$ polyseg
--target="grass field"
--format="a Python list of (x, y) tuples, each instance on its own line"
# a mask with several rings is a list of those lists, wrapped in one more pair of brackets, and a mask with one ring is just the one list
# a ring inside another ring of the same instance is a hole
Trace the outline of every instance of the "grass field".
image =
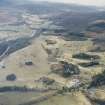
[[(90, 48), (91, 49), (94, 47), (91, 38), (90, 38), (86, 40), (78, 41), (80, 40), (65, 40), (63, 37), (59, 36), (55, 36), (48, 34), (50, 35), (42, 35), (39, 37), (35, 39), (33, 39), (31, 45), (30, 45), (11, 54), (3, 60), (3, 62), (5, 66), (5, 68), (0, 68), (0, 87), (7, 86), (26, 86), (29, 88), (43, 88), (41, 89), (49, 88), (40, 82), (35, 82), (44, 76), (56, 81), (55, 82), (61, 87), (56, 89), (60, 89), (65, 85), (67, 81), (71, 81), (72, 80), (72, 76), (68, 77), (70, 78), (65, 78), (60, 75), (55, 74), (51, 72), (51, 65), (58, 62), (63, 60), (69, 63), (70, 63), (74, 64), (78, 66), (80, 70), (80, 74), (79, 77), (81, 78), (81, 82), (85, 82), (89, 81), (92, 77), (93, 76), (98, 74), (102, 72), (105, 66), (105, 52), (90, 52)], [(39, 92), (8, 92), (0, 93), (0, 105), (18, 105), (26, 103), (26, 104), (27, 105), (36, 105), (34, 102), (36, 102), (36, 100), (44, 97), (45, 98), (42, 102), (38, 102), (37, 105), (87, 105), (92, 105), (90, 102), (82, 92), (78, 92), (63, 94), (57, 94), (56, 96), (48, 97), (48, 95), (54, 93), (51, 91), (43, 93)], [(1, 39), (7, 37), (14, 38), (24, 36), (30, 36), (32, 33), (32, 29), (27, 25), (22, 24), (18, 26), (10, 25), (1, 25), (0, 28), (0, 33)], [(77, 54), (78, 53), (86, 53), (100, 56), (100, 65), (96, 66), (86, 67), (82, 67), (78, 64), (85, 62), (85, 63), (91, 61), (89, 60), (77, 59), (72, 57), (73, 54)], [(28, 17), (27, 16), (23, 18), (25, 19), (29, 18), (28, 19), (29, 24), (31, 20), (31, 22), (34, 28), (34, 26), (36, 21), (36, 28), (40, 23), (41, 25), (40, 20), (37, 16), (36, 19), (34, 16)], [(7, 81), (6, 78), (8, 74), (15, 74), (16, 76), (16, 81)], [(4, 13), (4, 15), (1, 11), (0, 15), (2, 15), (2, 17), (0, 17), (0, 22), (4, 21), (5, 19), (4, 17), (6, 16), (14, 20), (16, 18), (8, 16), (8, 13)], [(102, 99), (105, 99), (103, 91), (97, 90), (95, 94)], [(57, 44), (48, 44), (46, 43), (46, 39), (54, 40)], [(32, 65), (28, 65), (24, 64), (28, 61), (32, 61)], [(46, 51), (49, 50), (49, 52), (53, 55), (51, 55)], [(53, 85), (49, 86), (53, 88)], [(28, 103), (29, 103), (32, 102), (32, 104), (27, 104)], [(46, 95), (48, 98), (46, 100)], [(38, 21), (35, 20), (38, 18)], [(39, 24), (37, 23), (39, 20)], [(12, 20), (7, 20), (10, 21)]]
[(0, 105), (18, 105), (22, 103), (27, 102), (33, 99), (36, 99), (37, 97), (41, 96), (41, 93), (33, 92), (25, 92), (27, 93), (23, 92), (7, 92), (5, 93), (0, 93)]

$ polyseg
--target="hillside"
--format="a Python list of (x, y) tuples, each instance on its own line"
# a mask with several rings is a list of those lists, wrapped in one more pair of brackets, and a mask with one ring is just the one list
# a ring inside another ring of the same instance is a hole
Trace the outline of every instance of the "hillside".
[(93, 51), (96, 51), (94, 50), (99, 51), (104, 51), (105, 49), (104, 50), (105, 42), (105, 20), (97, 20), (95, 21), (94, 21), (90, 24), (88, 26), (88, 28), (87, 28), (85, 33), (86, 35), (87, 36), (91, 38), (92, 38), (93, 42), (94, 42), (94, 46)]
[(96, 105), (105, 105), (105, 79), (104, 75), (105, 71), (105, 46), (105, 14), (104, 10), (100, 11), (101, 7), (87, 6), (72, 4), (55, 3), (47, 2), (34, 2), (18, 0), (1, 0), (0, 3), (0, 105), (78, 105)]
[(88, 24), (92, 23), (92, 22), (101, 19), (99, 20), (103, 19), (101, 20), (105, 19), (104, 16), (105, 18), (105, 12), (101, 12), (97, 11), (89, 12), (85, 13), (87, 12), (83, 13), (85, 12), (72, 11), (70, 12), (65, 12), (60, 15), (57, 16), (53, 19), (55, 24), (60, 25), (68, 29), (69, 31), (73, 32), (77, 31), (75, 32), (80, 32), (85, 30), (86, 28), (87, 30)]

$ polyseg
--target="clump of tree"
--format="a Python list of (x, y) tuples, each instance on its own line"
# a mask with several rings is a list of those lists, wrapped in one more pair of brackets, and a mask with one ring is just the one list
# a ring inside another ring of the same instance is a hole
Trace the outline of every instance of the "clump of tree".
[(83, 63), (79, 63), (80, 66), (84, 67), (88, 67), (100, 65), (101, 64), (97, 61), (91, 61), (89, 62)]
[(93, 59), (94, 60), (99, 59), (101, 58), (97, 55), (91, 55), (84, 53), (77, 53), (79, 54), (75, 54), (71, 57), (78, 59), (88, 60), (92, 60)]
[(47, 45), (54, 44), (58, 43), (57, 42), (56, 40), (48, 39), (44, 40), (46, 41)]
[(92, 40), (93, 42), (94, 47), (91, 49), (89, 50), (92, 52), (104, 52), (105, 50), (105, 38), (101, 37), (101, 38), (94, 39)]
[(31, 61), (27, 61), (26, 60), (25, 65), (30, 66), (34, 65), (33, 64), (33, 62)]
[(37, 90), (33, 88), (29, 88), (26, 86), (21, 86), (23, 87), (17, 86), (3, 86), (5, 87), (0, 87), (0, 92), (10, 92), (14, 91), (23, 92), (31, 91), (35, 91)]
[(81, 37), (85, 37), (84, 33), (80, 32), (81, 33), (77, 32), (69, 32), (69, 35)]
[(60, 61), (60, 63), (52, 66), (51, 69), (53, 70), (51, 71), (62, 76), (66, 78), (71, 76), (72, 75), (77, 75), (81, 72), (80, 71), (77, 65), (72, 64), (64, 61)]
[(92, 77), (92, 81), (90, 85), (90, 87), (96, 87), (100, 86), (105, 85), (105, 69), (103, 72)]
[(7, 74), (6, 80), (11, 81), (15, 81), (17, 77), (16, 76), (15, 74), (9, 74), (8, 76)]
[(55, 80), (45, 77), (41, 77), (43, 78), (40, 78), (40, 80), (43, 84), (48, 85), (52, 85), (55, 81)]
[(98, 43), (94, 44), (94, 48), (90, 49), (91, 52), (104, 52), (105, 50), (105, 46), (104, 48), (105, 44), (105, 41), (104, 43), (100, 42), (102, 43)]
[(69, 40), (76, 41), (83, 41), (87, 40), (87, 37), (83, 34), (85, 33), (72, 32), (68, 32), (65, 36), (64, 34), (64, 39), (67, 41), (71, 41)]
[(65, 77), (70, 77), (68, 76), (79, 74), (80, 72), (80, 71), (77, 65), (71, 64), (70, 62), (70, 64), (66, 62), (62, 62), (63, 66), (63, 71), (62, 75)]
[(55, 29), (54, 32), (56, 33), (60, 33), (67, 32), (67, 30), (65, 29)]
[(105, 29), (105, 21), (100, 21), (102, 22), (97, 22), (92, 24), (88, 26), (87, 31), (93, 32), (102, 33)]

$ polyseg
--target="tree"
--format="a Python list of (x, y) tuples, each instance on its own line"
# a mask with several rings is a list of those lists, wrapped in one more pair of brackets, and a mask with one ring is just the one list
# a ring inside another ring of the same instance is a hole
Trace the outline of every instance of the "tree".
[(99, 86), (105, 85), (105, 69), (102, 73), (98, 74), (95, 76), (93, 76), (92, 81), (90, 85), (90, 87)]
[(16, 75), (14, 74), (9, 74), (6, 78), (6, 80), (11, 81), (15, 81), (16, 79)]

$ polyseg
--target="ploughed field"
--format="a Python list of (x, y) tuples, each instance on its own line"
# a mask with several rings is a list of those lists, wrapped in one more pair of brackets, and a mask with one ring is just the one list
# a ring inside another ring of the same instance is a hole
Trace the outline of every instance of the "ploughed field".
[(6, 24), (4, 23), (9, 23), (17, 21), (17, 18), (16, 17), (12, 15), (13, 14), (8, 12), (10, 11), (4, 10), (0, 10), (0, 24), (4, 24), (2, 23)]

